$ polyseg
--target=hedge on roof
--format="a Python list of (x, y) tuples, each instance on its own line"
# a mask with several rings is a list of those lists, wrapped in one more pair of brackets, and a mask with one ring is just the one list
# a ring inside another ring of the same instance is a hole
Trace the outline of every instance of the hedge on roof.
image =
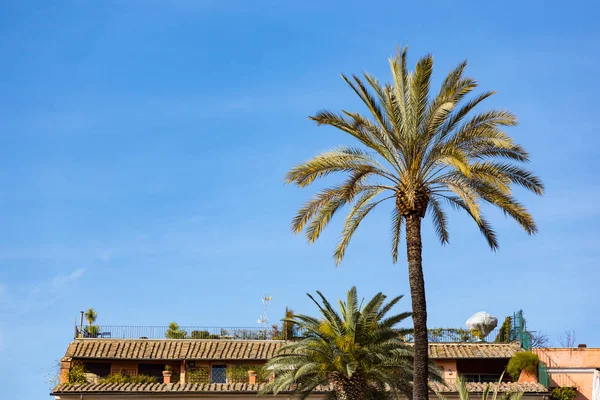
[(525, 370), (525, 371), (533, 374), (537, 372), (537, 368), (539, 363), (539, 359), (538, 355), (531, 352), (524, 352), (517, 352), (509, 361), (507, 367), (507, 371), (514, 381), (518, 380), (520, 375), (521, 371)]

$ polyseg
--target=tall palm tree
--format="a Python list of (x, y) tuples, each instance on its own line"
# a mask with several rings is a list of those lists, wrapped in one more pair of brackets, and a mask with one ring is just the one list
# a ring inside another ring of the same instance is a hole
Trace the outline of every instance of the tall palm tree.
[(86, 312), (85, 315), (88, 325), (93, 325), (97, 318), (97, 313), (93, 308), (89, 308)]
[[(409, 312), (388, 316), (386, 315), (403, 296), (397, 297), (385, 304), (386, 296), (381, 293), (377, 294), (363, 306), (364, 301), (358, 302), (356, 287), (347, 292), (346, 302), (339, 301), (339, 314), (321, 293), (317, 291), (321, 303), (308, 293), (309, 298), (316, 304), (321, 314), (319, 318), (296, 314), (284, 320), (297, 326), (307, 336), (302, 339), (286, 345), (265, 365), (266, 371), (275, 373), (275, 379), (262, 390), (263, 394), (273, 391), (275, 393), (295, 386), (297, 397), (304, 399), (317, 388), (332, 386), (330, 397), (340, 400), (387, 399), (395, 398), (400, 393), (410, 396), (412, 375), (412, 347), (399, 339), (400, 335), (412, 333), (411, 329), (395, 329), (396, 325), (410, 316)], [(437, 367), (432, 363), (429, 370), (433, 379), (441, 379)]]
[(529, 154), (501, 129), (518, 124), (515, 116), (508, 111), (496, 110), (474, 113), (474, 109), (495, 92), (484, 92), (464, 102), (465, 96), (477, 87), (476, 81), (463, 75), (467, 62), (463, 62), (448, 74), (437, 94), (430, 96), (430, 81), (434, 60), (430, 54), (418, 60), (414, 72), (407, 72), (407, 54), (405, 49), (389, 61), (394, 83), (381, 84), (372, 76), (365, 73), (364, 78), (341, 76), (367, 107), (371, 116), (365, 117), (355, 112), (343, 111), (339, 113), (324, 110), (311, 117), (318, 125), (329, 125), (349, 134), (361, 143), (363, 147), (341, 147), (324, 153), (296, 166), (287, 173), (286, 182), (305, 188), (317, 179), (335, 173), (347, 173), (347, 178), (342, 184), (323, 190), (297, 212), (292, 224), (293, 232), (298, 233), (304, 230), (310, 244), (315, 241), (337, 211), (347, 204), (351, 204), (334, 256), (337, 265), (342, 261), (351, 238), (361, 222), (374, 208), (390, 200), (394, 206), (391, 214), (393, 262), (397, 261), (401, 230), (405, 227), (406, 234), (408, 269), (415, 333), (414, 400), (428, 399), (427, 376), (428, 350), (426, 302), (422, 264), (421, 219), (429, 212), (441, 244), (448, 243), (447, 217), (443, 204), (465, 211), (476, 223), (493, 251), (498, 247), (496, 235), (489, 222), (481, 215), (480, 204), (486, 203), (497, 207), (520, 224), (529, 235), (537, 231), (535, 222), (524, 206), (512, 196), (512, 186), (516, 184), (537, 194), (543, 194), (543, 184), (534, 174), (514, 164), (528, 161)]

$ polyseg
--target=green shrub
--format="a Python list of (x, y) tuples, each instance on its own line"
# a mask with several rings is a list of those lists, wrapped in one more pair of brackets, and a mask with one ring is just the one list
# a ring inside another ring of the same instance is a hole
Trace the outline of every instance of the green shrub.
[(509, 361), (507, 367), (507, 371), (514, 380), (518, 380), (520, 373), (524, 370), (530, 373), (537, 373), (537, 367), (539, 363), (539, 359), (537, 355), (531, 352), (517, 352)]
[(116, 384), (133, 383), (142, 384), (153, 383), (157, 383), (158, 379), (153, 376), (143, 375), (131, 376), (126, 374), (120, 373), (112, 374), (105, 378), (101, 379), (101, 383), (111, 383)]
[(68, 384), (84, 384), (88, 383), (85, 375), (87, 372), (83, 363), (79, 361), (74, 361), (71, 366), (69, 370), (68, 377)]
[(172, 322), (171, 324), (170, 322), (168, 329), (165, 333), (165, 337), (169, 339), (182, 339), (186, 338), (187, 332), (183, 330), (180, 330), (178, 324), (174, 322)]
[(100, 333), (100, 329), (98, 326), (94, 325), (89, 325), (84, 328), (84, 337), (92, 338), (96, 338), (98, 337)]
[(204, 330), (203, 331), (193, 330), (190, 337), (193, 339), (208, 339), (210, 335), (210, 334), (208, 331)]
[(205, 367), (201, 367), (199, 368), (195, 368), (187, 370), (186, 375), (186, 383), (210, 383), (210, 376), (209, 369)]
[(553, 400), (574, 400), (577, 394), (576, 389), (572, 387), (559, 387), (554, 389), (553, 389), (551, 393), (551, 396)]
[(248, 371), (252, 370), (256, 372), (258, 382), (267, 382), (269, 375), (270, 371), (263, 369), (263, 367), (259, 365), (248, 365), (245, 364), (241, 365), (235, 365), (231, 367), (229, 371), (229, 375), (231, 379), (234, 383), (248, 383), (249, 379)]
[(512, 317), (508, 316), (507, 316), (499, 330), (498, 336), (496, 337), (495, 342), (500, 343), (509, 343), (510, 341), (511, 332), (512, 326)]

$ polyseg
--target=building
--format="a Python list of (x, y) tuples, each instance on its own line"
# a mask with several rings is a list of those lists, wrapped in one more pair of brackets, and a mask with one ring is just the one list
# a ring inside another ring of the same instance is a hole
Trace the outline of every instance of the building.
[[(169, 399), (174, 400), (194, 398), (211, 399), (238, 399), (255, 397), (268, 377), (259, 377), (256, 371), (285, 344), (286, 340), (275, 340), (265, 335), (258, 339), (248, 339), (247, 329), (244, 334), (211, 335), (212, 339), (140, 339), (115, 338), (114, 330), (107, 339), (101, 334), (94, 338), (76, 338), (70, 343), (61, 362), (61, 383), (51, 392), (57, 399), (114, 400), (138, 398)], [(430, 356), (442, 369), (445, 383), (435, 383), (431, 387), (451, 399), (457, 397), (455, 382), (458, 373), (468, 381), (469, 389), (474, 392), (482, 392), (487, 383), (498, 381), (511, 357), (518, 352), (523, 351), (519, 343), (454, 342), (430, 343)], [(526, 400), (546, 400), (548, 393), (547, 389), (535, 379), (511, 382), (506, 375), (499, 391), (524, 391)], [(102, 378), (118, 373), (123, 373), (131, 376), (148, 375), (156, 378), (157, 383), (102, 383)], [(89, 372), (87, 384), (72, 385), (66, 384), (69, 371), (77, 363), (83, 363)], [(164, 337), (164, 329), (159, 334), (145, 337)], [(315, 399), (324, 397), (324, 392), (314, 394)], [(290, 393), (284, 393), (275, 398), (288, 398)], [(164, 375), (165, 366), (169, 366), (171, 372)], [(204, 333), (196, 336), (208, 337)]]
[(594, 374), (595, 370), (600, 370), (600, 348), (588, 348), (584, 345), (580, 345), (576, 348), (547, 348), (533, 349), (534, 352), (538, 354), (540, 361), (545, 364), (549, 377), (549, 387), (573, 387), (577, 389), (577, 396), (574, 400), (593, 400), (592, 389)]

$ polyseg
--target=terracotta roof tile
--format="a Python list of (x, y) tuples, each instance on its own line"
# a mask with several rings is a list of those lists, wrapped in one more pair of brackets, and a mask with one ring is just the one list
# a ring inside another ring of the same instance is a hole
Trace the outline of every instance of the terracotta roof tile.
[(510, 358), (516, 353), (522, 350), (517, 343), (504, 344), (488, 343), (429, 343), (429, 356), (433, 359), (448, 359), (471, 358)]
[[(544, 386), (537, 382), (533, 383), (502, 382), (498, 392), (515, 392), (522, 391), (526, 393), (546, 393), (549, 391)], [(451, 393), (457, 391), (455, 383), (430, 383), (430, 388), (435, 391), (442, 393)], [(483, 392), (487, 385), (486, 383), (468, 382), (467, 385), (469, 392)], [(495, 386), (492, 383), (492, 388)]]
[[(68, 347), (65, 357), (84, 359), (172, 360), (266, 360), (274, 356), (277, 351), (287, 342), (281, 341), (225, 340), (182, 339), (178, 340), (121, 339), (75, 339)], [(518, 344), (458, 343), (430, 343), (429, 348), (429, 356), (433, 359), (484, 358), (510, 358), (517, 352), (522, 351)]]
[(134, 340), (96, 339), (76, 339), (68, 346), (65, 356), (80, 359), (117, 359), (140, 360), (181, 360), (185, 359), (198, 360), (265, 360), (272, 357), (286, 342), (280, 341), (225, 340), (202, 340), (198, 339), (184, 340), (154, 340), (138, 339)]
[[(264, 384), (233, 383), (227, 384), (165, 384), (161, 383), (147, 384), (113, 384), (101, 383), (99, 384), (77, 384), (73, 385), (65, 384), (61, 384), (54, 388), (51, 395), (70, 394), (97, 393), (125, 393), (132, 394), (176, 392), (196, 393), (219, 392), (256, 394)], [(523, 391), (526, 393), (547, 393), (547, 389), (539, 383), (522, 383), (506, 382), (501, 384), (499, 392), (506, 392)], [(449, 393), (456, 392), (455, 384), (432, 383), (431, 388), (436, 391), (442, 393)], [(467, 383), (470, 392), (483, 392), (487, 384), (479, 383)], [(321, 393), (328, 390), (326, 386), (319, 390)]]

